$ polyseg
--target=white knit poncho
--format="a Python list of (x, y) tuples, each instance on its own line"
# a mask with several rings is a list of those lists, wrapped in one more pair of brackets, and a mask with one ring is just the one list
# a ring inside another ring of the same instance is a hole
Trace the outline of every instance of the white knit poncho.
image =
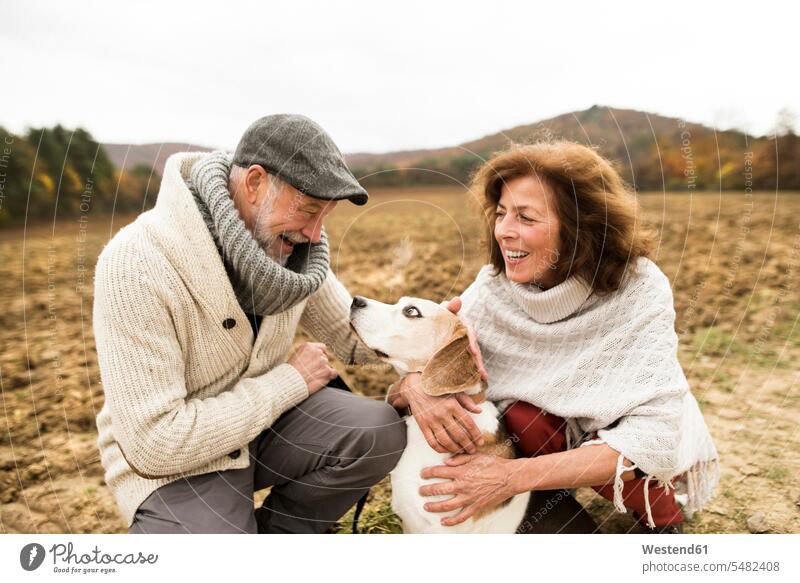
[[(522, 400), (568, 420), (568, 447), (604, 442), (620, 453), (614, 486), (616, 510), (625, 512), (622, 496), (622, 474), (634, 466), (666, 487), (675, 487), (686, 495), (685, 510), (698, 511), (712, 495), (719, 478), (716, 449), (677, 358), (677, 336), (674, 329), (675, 313), (669, 280), (650, 259), (639, 258), (631, 265), (619, 290), (603, 297), (591, 294), (591, 287), (575, 276), (546, 291), (535, 286), (513, 283), (502, 274), (493, 277), (491, 265), (484, 266), (471, 286), (462, 294), (463, 306), (460, 314), (475, 328), (489, 378), (487, 398), (500, 402), (501, 409), (515, 400)], [(645, 487), (648, 523), (653, 524)], [(623, 457), (635, 464), (623, 468)]]

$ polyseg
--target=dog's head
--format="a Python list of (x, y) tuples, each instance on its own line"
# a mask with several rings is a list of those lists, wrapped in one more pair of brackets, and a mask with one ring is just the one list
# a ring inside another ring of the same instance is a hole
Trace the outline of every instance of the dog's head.
[(417, 298), (403, 297), (396, 304), (391, 305), (358, 296), (352, 302), (350, 320), (352, 328), (365, 344), (400, 374), (422, 370), (422, 381), (425, 392), (435, 396), (463, 391), (479, 383), (480, 377), (476, 363), (469, 349), (467, 329), (457, 316), (442, 306), (431, 301)]

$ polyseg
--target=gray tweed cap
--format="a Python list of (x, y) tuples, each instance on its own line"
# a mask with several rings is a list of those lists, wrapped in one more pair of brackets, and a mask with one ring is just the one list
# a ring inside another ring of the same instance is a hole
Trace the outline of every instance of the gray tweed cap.
[(331, 200), (348, 199), (355, 204), (362, 205), (368, 201), (368, 193), (359, 183), (347, 166), (341, 153), (329, 135), (317, 123), (305, 116), (294, 114), (278, 114), (262, 117), (249, 126), (242, 136), (234, 154), (233, 163), (238, 166), (248, 167), (254, 164), (262, 166), (266, 171), (276, 175), (304, 194), (318, 199)]

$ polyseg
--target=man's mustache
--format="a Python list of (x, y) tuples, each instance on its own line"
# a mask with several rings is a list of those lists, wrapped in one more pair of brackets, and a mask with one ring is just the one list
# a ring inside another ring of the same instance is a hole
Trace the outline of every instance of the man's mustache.
[(299, 233), (295, 232), (285, 232), (280, 234), (294, 244), (301, 244), (310, 242), (310, 239)]

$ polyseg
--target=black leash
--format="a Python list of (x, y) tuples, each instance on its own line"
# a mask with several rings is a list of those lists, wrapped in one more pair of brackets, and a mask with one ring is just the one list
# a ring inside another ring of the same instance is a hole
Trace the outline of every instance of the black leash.
[[(352, 534), (359, 534), (358, 523), (362, 512), (367, 500), (370, 491), (369, 488), (357, 502), (355, 508), (352, 525)], [(347, 391), (352, 393), (352, 390), (340, 376), (338, 376), (328, 383), (328, 386)]]
[(368, 489), (363, 496), (357, 501), (354, 513), (352, 528), (352, 534), (359, 534), (358, 527), (358, 522), (362, 511), (367, 500), (369, 493)]

